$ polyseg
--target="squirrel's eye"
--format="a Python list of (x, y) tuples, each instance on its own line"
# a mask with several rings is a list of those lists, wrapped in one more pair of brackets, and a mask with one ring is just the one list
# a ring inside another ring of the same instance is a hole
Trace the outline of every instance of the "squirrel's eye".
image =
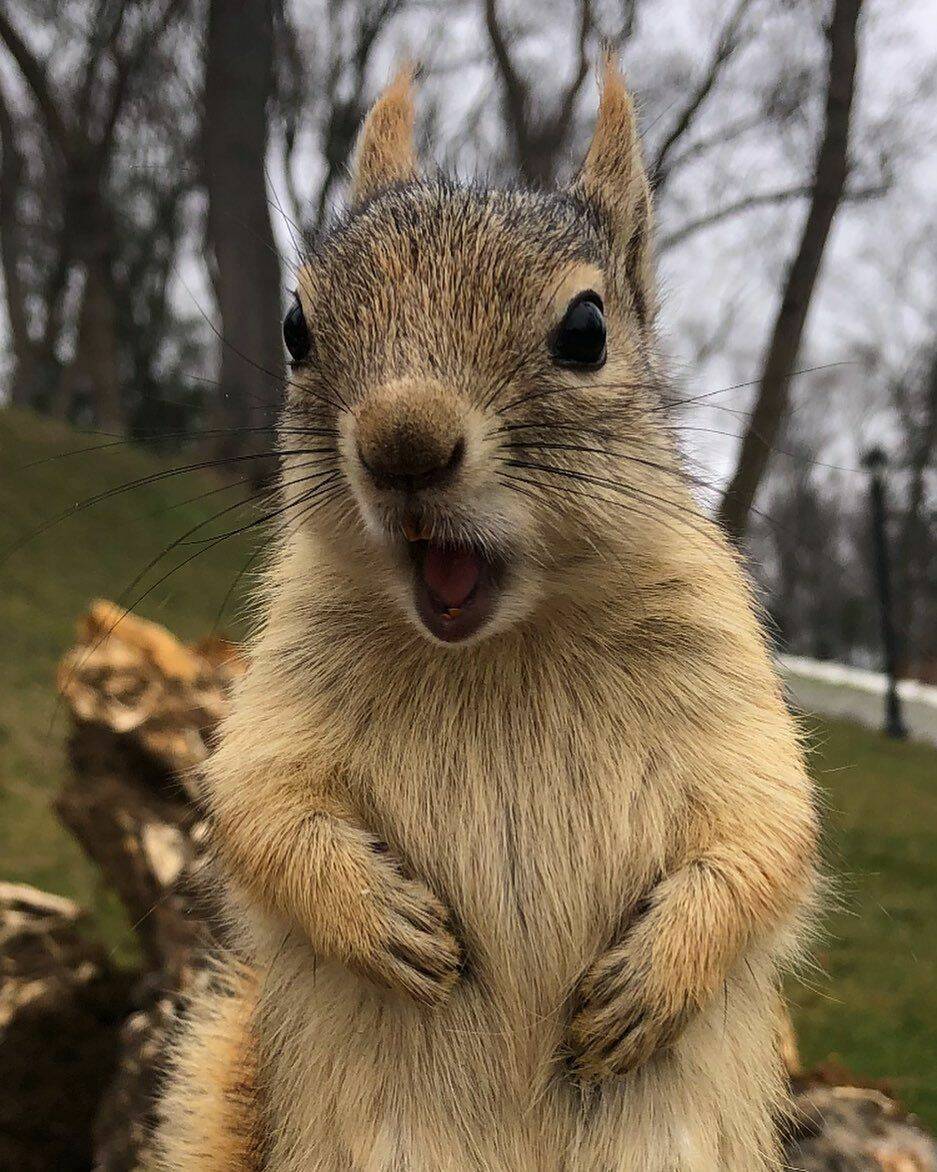
[(596, 292), (589, 290), (580, 294), (570, 303), (562, 320), (552, 333), (550, 340), (550, 350), (554, 360), (558, 365), (595, 369), (604, 364), (606, 356), (606, 331), (602, 300)]
[(294, 302), (285, 317), (283, 327), (283, 335), (285, 344), (293, 362), (301, 362), (307, 357), (311, 348), (311, 338), (298, 296), (294, 293)]

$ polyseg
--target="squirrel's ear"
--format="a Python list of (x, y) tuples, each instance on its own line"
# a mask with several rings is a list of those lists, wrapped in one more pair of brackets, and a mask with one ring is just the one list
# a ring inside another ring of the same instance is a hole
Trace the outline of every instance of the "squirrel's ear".
[(394, 80), (373, 105), (364, 122), (358, 136), (352, 160), (350, 202), (354, 204), (361, 202), (389, 185), (414, 179), (418, 176), (414, 135), (413, 67), (408, 64), (401, 68)]
[(597, 206), (611, 229), (614, 254), (624, 267), (624, 277), (632, 293), (639, 319), (648, 316), (652, 302), (651, 243), (652, 221), (650, 189), (642, 157), (634, 105), (614, 56), (606, 56), (600, 104), (594, 135), (581, 171), (573, 184), (574, 192)]

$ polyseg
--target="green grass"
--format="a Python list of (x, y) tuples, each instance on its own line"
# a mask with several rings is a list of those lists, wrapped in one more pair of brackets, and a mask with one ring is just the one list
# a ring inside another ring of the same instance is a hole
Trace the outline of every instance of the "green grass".
[[(75, 621), (93, 597), (119, 598), (146, 564), (186, 531), (244, 495), (237, 485), (194, 502), (188, 499), (221, 487), (224, 482), (193, 473), (136, 488), (71, 516), (39, 535), (37, 529), (66, 509), (107, 490), (200, 458), (197, 454), (159, 460), (129, 444), (62, 457), (63, 453), (109, 443), (107, 439), (85, 434), (22, 412), (0, 408), (0, 876), (70, 895), (95, 912), (109, 937), (119, 940), (125, 930), (116, 900), (98, 884), (97, 874), (66, 831), (59, 826), (48, 805), (64, 769), (63, 745), (68, 719), (56, 701), (53, 681), (57, 660), (72, 641)], [(136, 608), (139, 614), (165, 622), (184, 638), (197, 638), (212, 629), (228, 590), (248, 556), (252, 545), (243, 537), (223, 542), (159, 584)], [(131, 591), (128, 600), (139, 597), (150, 584), (199, 547), (178, 548)], [(245, 510), (237, 509), (210, 528), (192, 535), (197, 538), (245, 523)], [(236, 598), (227, 605), (218, 630), (238, 634)], [(25, 544), (8, 556), (10, 548), (25, 539)]]
[(814, 736), (813, 772), (824, 794), (828, 865), (838, 889), (838, 908), (830, 912), (816, 953), (821, 972), (807, 974), (805, 984), (791, 986), (790, 992), (802, 1055), (808, 1064), (832, 1060), (865, 1079), (884, 1081), (904, 1104), (937, 1130), (937, 752), (927, 746), (895, 743), (875, 732), (840, 723), (818, 721)]
[[(790, 989), (803, 1057), (811, 1064), (833, 1059), (863, 1078), (886, 1080), (907, 1105), (937, 1128), (937, 755), (927, 747), (889, 743), (875, 733), (832, 722), (817, 722), (813, 770), (826, 796), (827, 856), (839, 884), (841, 908), (830, 915), (818, 953), (820, 969)], [(95, 911), (107, 940), (120, 947), (127, 930), (113, 897), (99, 888), (95, 872), (49, 810), (49, 800), (60, 780), (66, 719), (52, 696), (55, 664), (71, 640), (75, 619), (93, 596), (117, 597), (157, 552), (233, 498), (227, 492), (185, 504), (179, 503), (218, 484), (202, 476), (144, 486), (74, 515), (0, 564), (0, 875), (69, 895)], [(61, 459), (47, 458), (101, 441), (19, 413), (0, 410), (0, 552), (68, 506), (104, 490), (169, 466), (129, 446)], [(141, 614), (163, 621), (185, 638), (206, 634), (248, 552), (244, 540), (223, 543), (157, 587), (138, 608)], [(237, 635), (231, 606), (221, 628)]]

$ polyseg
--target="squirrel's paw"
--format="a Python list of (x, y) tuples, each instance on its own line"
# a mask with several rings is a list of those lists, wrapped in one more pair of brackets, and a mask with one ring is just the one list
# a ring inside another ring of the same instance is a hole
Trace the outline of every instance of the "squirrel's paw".
[(463, 952), (452, 928), (450, 913), (440, 900), (421, 882), (407, 877), (389, 854), (380, 854), (379, 858), (379, 881), (374, 891), (376, 916), (369, 947), (356, 960), (356, 965), (366, 976), (378, 983), (397, 988), (424, 1005), (436, 1007), (447, 999), (458, 979), (463, 962)]
[(574, 1009), (567, 1036), (570, 1069), (574, 1077), (586, 1081), (621, 1076), (643, 1064), (660, 1051), (669, 1047), (681, 1033), (690, 1015), (686, 1000), (656, 993), (648, 964), (642, 962), (627, 939), (602, 955), (582, 978), (574, 999)]

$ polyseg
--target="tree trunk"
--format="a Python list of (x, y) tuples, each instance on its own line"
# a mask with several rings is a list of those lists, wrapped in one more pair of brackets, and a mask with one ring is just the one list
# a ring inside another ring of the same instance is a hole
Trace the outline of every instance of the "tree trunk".
[(79, 314), (75, 355), (65, 370), (56, 396), (57, 414), (70, 419), (78, 411), (84, 398), (92, 411), (96, 428), (111, 434), (123, 434), (124, 417), (121, 390), (115, 295), (106, 241), (98, 240), (89, 248), (85, 268), (85, 280)]
[(24, 244), (19, 218), (18, 198), (25, 176), (25, 163), (17, 142), (15, 122), (2, 92), (0, 92), (0, 147), (2, 154), (0, 165), (0, 255), (14, 363), (9, 383), (10, 399), (14, 405), (26, 406), (31, 404), (36, 393), (34, 351), (28, 328), (25, 285), (22, 278), (20, 266), (24, 250)]
[[(218, 444), (219, 457), (271, 449), (271, 433), (259, 429), (273, 425), (281, 398), (284, 358), (280, 333), (281, 275), (270, 219), (264, 169), (267, 140), (267, 106), (273, 90), (273, 25), (271, 0), (246, 0), (237, 6), (225, 0), (212, 0), (209, 11), (204, 106), (204, 153), (208, 199), (208, 234), (216, 265), (215, 284), (221, 319), (221, 394), (217, 403), (215, 427), (226, 430)], [(273, 459), (251, 461), (251, 474), (258, 484), (270, 475), (275, 465)]]
[(817, 157), (811, 200), (799, 245), (788, 271), (778, 313), (764, 362), (754, 410), (742, 439), (736, 468), (720, 504), (719, 520), (737, 545), (743, 541), (752, 507), (788, 410), (791, 380), (832, 223), (844, 191), (847, 176), (849, 131), (857, 62), (857, 32), (862, 0), (836, 0), (827, 33), (830, 51), (824, 131)]
[[(932, 556), (933, 543), (929, 536), (931, 520), (928, 514), (928, 480), (937, 456), (937, 348), (931, 356), (921, 389), (921, 413), (912, 412), (905, 440), (908, 461), (909, 483), (904, 513), (900, 526), (896, 562), (897, 574), (897, 627), (899, 635), (899, 652), (904, 666), (914, 678), (933, 650), (933, 637), (929, 635), (926, 602), (928, 586), (927, 568)], [(919, 663), (912, 662), (915, 654), (921, 658)]]

